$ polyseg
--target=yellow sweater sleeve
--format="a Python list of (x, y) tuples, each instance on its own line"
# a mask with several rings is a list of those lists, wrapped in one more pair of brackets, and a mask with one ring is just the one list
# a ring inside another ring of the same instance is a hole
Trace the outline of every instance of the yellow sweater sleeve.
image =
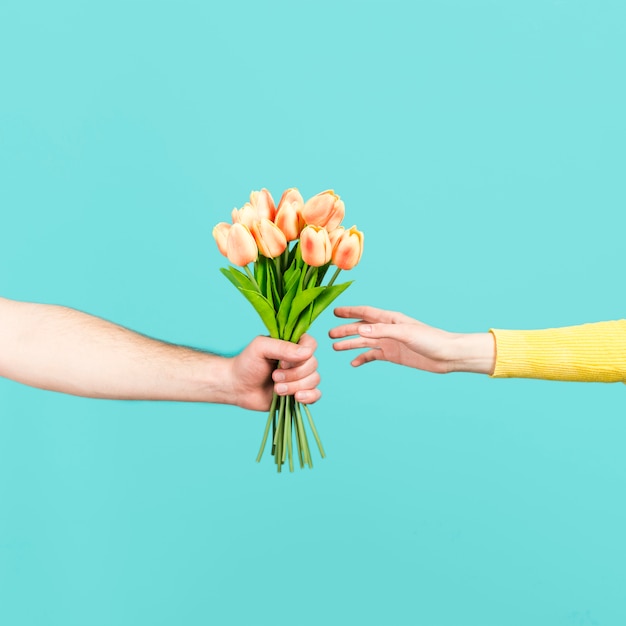
[(593, 323), (561, 328), (536, 330), (505, 330), (489, 329), (496, 339), (496, 363), (493, 377), (512, 377), (584, 382), (626, 382), (626, 320)]

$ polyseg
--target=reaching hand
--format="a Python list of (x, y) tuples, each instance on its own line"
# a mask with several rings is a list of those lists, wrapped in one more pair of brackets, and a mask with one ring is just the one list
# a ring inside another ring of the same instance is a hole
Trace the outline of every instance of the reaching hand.
[(367, 306), (341, 307), (334, 310), (337, 317), (360, 320), (335, 327), (329, 333), (330, 337), (336, 339), (347, 337), (352, 338), (334, 343), (334, 348), (339, 351), (365, 348), (369, 349), (352, 360), (352, 365), (356, 367), (375, 360), (383, 360), (435, 373), (446, 373), (454, 371), (469, 371), (487, 373), (493, 371), (494, 350), (492, 337), (489, 333), (471, 334), (467, 335), (447, 332), (427, 325), (400, 313), (382, 310)]
[(310, 335), (303, 335), (298, 344), (265, 337), (257, 337), (238, 355), (232, 359), (232, 378), (235, 397), (233, 403), (244, 408), (263, 411), (269, 409), (274, 390), (278, 395), (295, 395), (297, 401), (307, 404), (314, 403), (322, 396), (317, 386), (321, 380), (317, 369), (317, 360), (314, 355), (317, 343)]

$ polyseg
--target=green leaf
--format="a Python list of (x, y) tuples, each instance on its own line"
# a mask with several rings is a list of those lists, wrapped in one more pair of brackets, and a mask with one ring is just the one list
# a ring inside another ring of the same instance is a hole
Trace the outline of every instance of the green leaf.
[(281, 337), (285, 337), (284, 332), (288, 319), (291, 306), (294, 298), (298, 290), (299, 276), (297, 272), (291, 274), (289, 281), (286, 283), (286, 289), (285, 294), (281, 302), (277, 315), (277, 321)]
[(315, 300), (310, 322), (312, 323), (335, 299), (353, 283), (353, 280), (339, 285), (334, 285), (330, 287), (325, 287), (322, 295)]
[(248, 289), (239, 288), (239, 290), (252, 305), (258, 313), (269, 332), (271, 337), (275, 338), (279, 338), (279, 333), (274, 310), (269, 301), (257, 291), (253, 291)]
[(276, 321), (276, 313), (272, 305), (267, 298), (260, 293), (248, 276), (231, 266), (227, 268), (220, 268), (220, 270), (237, 288), (253, 306), (261, 318), (264, 324), (272, 337), (279, 338), (278, 327)]
[(220, 268), (220, 270), (226, 277), (229, 281), (235, 285), (235, 287), (257, 291), (257, 290), (254, 284), (247, 275), (231, 266), (227, 268)]
[(283, 278), (285, 285), (289, 284), (293, 278), (295, 276), (299, 277), (299, 273), (297, 269), (293, 263), (292, 265), (289, 269), (284, 272), (283, 277)]
[(329, 287), (315, 288), (322, 289), (323, 293), (312, 303), (310, 311), (306, 311), (304, 315), (301, 315), (289, 339), (291, 341), (297, 343), (303, 334), (309, 329), (313, 322), (341, 293), (351, 285), (353, 281)]
[(271, 268), (269, 262), (266, 265), (265, 281), (262, 288), (263, 294), (271, 305), (274, 310), (276, 309), (272, 286), (272, 277)]
[[(274, 260), (268, 259), (267, 266), (268, 264), (268, 292), (267, 296), (269, 301), (273, 300), (275, 304), (275, 310), (278, 310), (280, 303), (281, 299), (277, 283), (278, 281), (277, 268), (276, 268)], [(271, 289), (272, 299), (270, 296), (270, 288)]]
[(288, 320), (285, 329), (285, 337), (289, 337), (291, 334), (298, 321), (300, 314), (327, 288), (323, 287), (314, 287), (316, 288), (307, 289), (303, 291), (299, 291), (294, 298), (290, 308)]
[[(267, 264), (267, 259), (260, 254), (255, 265), (255, 279), (263, 292), (266, 282)], [(264, 292), (263, 295), (267, 295)]]

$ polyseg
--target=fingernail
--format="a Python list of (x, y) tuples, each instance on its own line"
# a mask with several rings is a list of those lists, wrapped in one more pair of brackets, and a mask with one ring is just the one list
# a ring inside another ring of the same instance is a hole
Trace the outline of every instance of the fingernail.
[(288, 387), (287, 385), (283, 383), (284, 384), (277, 384), (275, 387), (275, 391), (278, 393), (284, 393), (287, 391)]
[(285, 380), (285, 374), (279, 371), (275, 371), (274, 375), (274, 379), (276, 382), (280, 382)]
[(310, 352), (310, 348), (306, 346), (298, 346), (298, 347), (296, 350), (296, 354), (303, 355)]
[(306, 401), (309, 397), (309, 392), (305, 391), (301, 391), (298, 395), (299, 401)]
[(372, 331), (372, 326), (370, 325), (361, 325), (363, 326), (359, 326), (359, 333), (371, 333)]

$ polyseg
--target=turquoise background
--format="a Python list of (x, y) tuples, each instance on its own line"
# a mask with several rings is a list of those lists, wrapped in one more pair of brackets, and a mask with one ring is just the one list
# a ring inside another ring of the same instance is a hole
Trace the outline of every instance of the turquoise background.
[[(237, 351), (264, 329), (253, 311), (217, 271), (223, 263), (211, 237), (211, 227), (262, 185), (277, 195), (295, 185), (307, 196), (333, 186), (346, 201), (348, 225), (355, 223), (366, 233), (366, 253), (342, 302), (401, 310), (431, 324), (459, 332), (563, 325), (625, 317), (626, 7), (618, 1), (261, 2), (30, 2), (1, 0), (0, 15), (0, 291), (5, 297), (70, 305), (159, 338), (225, 352)], [(314, 325), (324, 396), (313, 411), (329, 457), (312, 470), (277, 476), (269, 459), (254, 463), (265, 417), (233, 407), (102, 401), (68, 397), (0, 380), (0, 624), (14, 626), (349, 624), (469, 626), (618, 625), (626, 623), (626, 389), (622, 386), (491, 379), (472, 375), (437, 376), (377, 363), (353, 371), (347, 354), (334, 353), (326, 333), (334, 322), (329, 311)]]

